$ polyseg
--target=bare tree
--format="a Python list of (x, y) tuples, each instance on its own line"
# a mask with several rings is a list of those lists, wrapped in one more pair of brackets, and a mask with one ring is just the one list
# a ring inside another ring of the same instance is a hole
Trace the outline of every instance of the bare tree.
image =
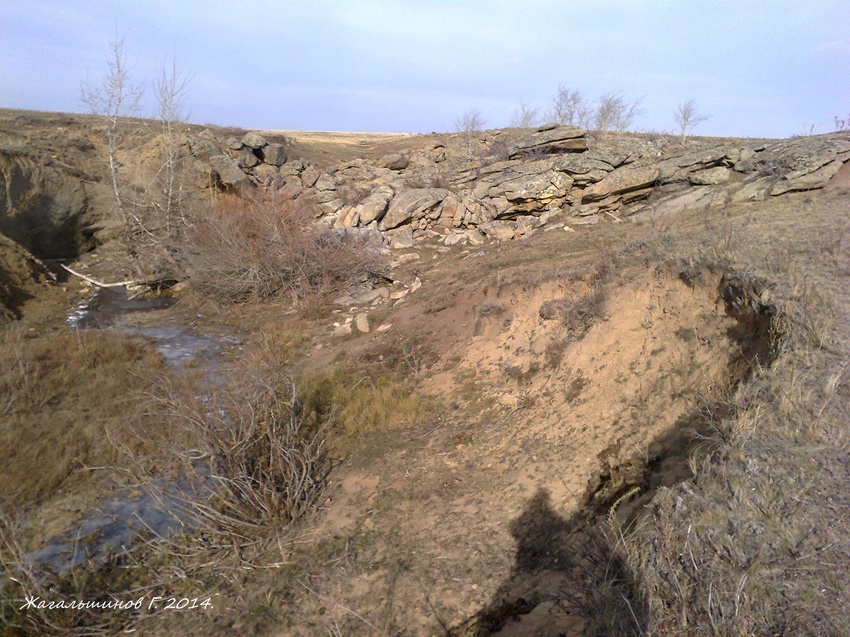
[(834, 120), (835, 132), (841, 132), (850, 129), (850, 115), (845, 119), (843, 119), (838, 116), (834, 116)]
[(698, 112), (695, 100), (691, 99), (686, 102), (678, 104), (677, 109), (674, 115), (674, 119), (679, 127), (681, 139), (683, 143), (686, 137), (695, 127), (710, 118)]
[(641, 98), (629, 104), (622, 95), (611, 93), (605, 93), (600, 97), (593, 117), (596, 130), (604, 132), (609, 130), (620, 131), (627, 130), (632, 124), (636, 116), (642, 113), (640, 106)]
[(188, 224), (182, 207), (183, 191), (179, 178), (180, 149), (185, 141), (184, 125), (187, 120), (184, 105), (191, 78), (177, 68), (176, 59), (172, 57), (171, 65), (164, 62), (153, 85), (158, 104), (158, 116), (161, 126), (161, 136), (163, 155), (163, 163), (152, 184), (157, 192), (152, 204), (159, 213), (167, 233), (171, 231), (173, 224), (179, 219), (184, 225)]
[(122, 143), (121, 132), (122, 118), (129, 117), (138, 112), (143, 89), (141, 85), (135, 84), (131, 81), (130, 68), (126, 60), (124, 40), (116, 38), (109, 43), (110, 51), (107, 61), (107, 71), (100, 83), (91, 83), (87, 77), (81, 85), (81, 99), (94, 115), (100, 118), (105, 142), (107, 146), (109, 172), (117, 207), (121, 217), (128, 249), (133, 253), (132, 236), (132, 221), (141, 226), (141, 221), (126, 205), (119, 173), (120, 165), (117, 155)]
[(579, 91), (570, 89), (559, 83), (558, 91), (553, 99), (553, 106), (547, 115), (547, 119), (557, 124), (578, 126), (586, 129), (591, 123), (591, 107)]
[(529, 128), (539, 125), (540, 121), (540, 108), (530, 106), (522, 101), (514, 113), (510, 123), (510, 127), (523, 128)]
[(473, 143), (475, 134), (484, 128), (485, 121), (479, 110), (473, 109), (469, 109), (455, 119), (455, 129), (464, 135), (466, 141), (468, 158), (471, 158), (473, 154)]

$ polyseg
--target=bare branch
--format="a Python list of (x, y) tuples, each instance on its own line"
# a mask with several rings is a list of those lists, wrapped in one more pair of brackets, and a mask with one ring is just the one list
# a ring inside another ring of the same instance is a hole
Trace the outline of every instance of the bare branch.
[(686, 102), (678, 104), (677, 109), (674, 115), (674, 118), (679, 127), (682, 141), (684, 141), (686, 137), (695, 127), (710, 118), (698, 112), (695, 100), (691, 99)]
[(643, 112), (640, 106), (641, 99), (636, 100), (629, 105), (621, 94), (605, 93), (599, 99), (594, 116), (594, 122), (596, 130), (604, 132), (609, 130), (620, 131), (625, 131), (631, 126), (635, 118)]
[(521, 102), (511, 119), (510, 126), (518, 128), (529, 128), (539, 125), (540, 121), (540, 108), (530, 106), (524, 102)]
[(547, 119), (557, 124), (578, 126), (582, 128), (587, 128), (591, 122), (591, 107), (579, 91), (570, 89), (563, 85), (559, 84), (557, 95), (553, 99), (553, 106), (551, 111), (547, 115)]

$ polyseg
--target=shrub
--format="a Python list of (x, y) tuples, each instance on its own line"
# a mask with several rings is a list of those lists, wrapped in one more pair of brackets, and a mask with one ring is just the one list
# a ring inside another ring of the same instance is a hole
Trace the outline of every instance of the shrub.
[(224, 195), (195, 216), (188, 231), (185, 251), (193, 281), (201, 292), (221, 302), (246, 302), (290, 296), (301, 313), (310, 313), (326, 295), (346, 286), (379, 266), (378, 253), (351, 234), (325, 234), (315, 225), (313, 209), (301, 202), (257, 201), (234, 195)]

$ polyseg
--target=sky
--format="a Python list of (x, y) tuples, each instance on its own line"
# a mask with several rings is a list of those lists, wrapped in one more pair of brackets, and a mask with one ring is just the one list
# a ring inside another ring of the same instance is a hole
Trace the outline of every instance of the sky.
[(187, 118), (194, 123), (262, 129), (417, 132), (452, 131), (460, 115), (473, 109), (481, 114), (487, 128), (507, 127), (520, 102), (546, 111), (560, 85), (579, 91), (590, 102), (609, 92), (641, 105), (633, 130), (669, 132), (674, 130), (677, 105), (694, 99), (699, 113), (710, 117), (693, 131), (699, 135), (777, 137), (834, 131), (834, 118), (850, 119), (850, 0), (250, 0), (0, 0), (0, 107), (69, 112), (88, 112), (79, 95), (82, 80), (95, 83), (105, 76), (110, 43), (120, 39), (134, 80), (146, 88), (139, 115), (153, 115), (157, 109), (152, 84), (160, 68), (173, 62), (190, 81), (186, 102)]

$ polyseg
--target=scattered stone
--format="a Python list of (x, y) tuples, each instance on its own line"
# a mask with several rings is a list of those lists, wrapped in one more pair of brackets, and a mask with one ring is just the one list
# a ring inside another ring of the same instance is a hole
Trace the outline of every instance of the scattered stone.
[(392, 327), (392, 324), (383, 324), (377, 328), (376, 331), (379, 332), (385, 332), (389, 331)]
[(394, 260), (395, 265), (403, 265), (412, 261), (419, 261), (420, 257), (418, 252), (407, 252), (404, 254), (399, 254)]
[(367, 313), (360, 313), (355, 316), (354, 321), (355, 326), (359, 332), (364, 333), (369, 333), (370, 329)]
[(348, 335), (352, 333), (352, 326), (350, 322), (347, 322), (342, 324), (336, 323), (334, 325), (333, 336), (343, 336)]

